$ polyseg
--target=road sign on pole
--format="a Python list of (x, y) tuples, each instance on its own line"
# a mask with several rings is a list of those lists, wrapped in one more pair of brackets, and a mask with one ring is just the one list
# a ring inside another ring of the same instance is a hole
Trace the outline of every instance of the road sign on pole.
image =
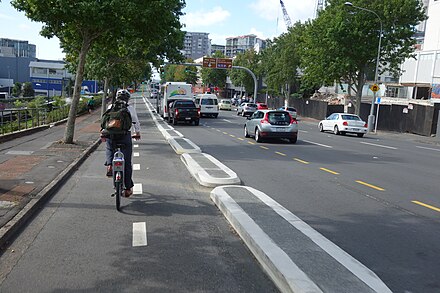
[(377, 84), (373, 84), (370, 88), (373, 92), (375, 92), (379, 91), (380, 88), (379, 87)]
[(217, 65), (216, 58), (204, 57), (203, 60), (203, 67), (212, 68), (216, 68)]
[(230, 58), (217, 58), (217, 68), (227, 69), (231, 69), (232, 67), (232, 59)]

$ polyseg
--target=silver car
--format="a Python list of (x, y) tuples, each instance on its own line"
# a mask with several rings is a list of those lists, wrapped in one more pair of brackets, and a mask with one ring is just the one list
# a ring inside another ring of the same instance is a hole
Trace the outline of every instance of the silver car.
[(244, 133), (245, 137), (249, 137), (253, 136), (257, 142), (262, 142), (266, 138), (281, 138), (288, 139), (292, 143), (296, 143), (298, 134), (298, 123), (287, 111), (275, 110), (258, 110), (250, 117), (248, 119), (244, 127)]
[(237, 111), (237, 115), (242, 115), (243, 117), (249, 115), (249, 116), (253, 114), (257, 109), (257, 105), (254, 103), (243, 103), (238, 107)]
[(346, 133), (352, 133), (357, 134), (358, 137), (363, 137), (367, 132), (367, 123), (361, 119), (358, 115), (353, 114), (341, 113), (334, 113), (325, 119), (319, 122), (318, 127), (321, 132), (328, 131), (332, 131), (335, 135), (340, 134), (344, 135)]

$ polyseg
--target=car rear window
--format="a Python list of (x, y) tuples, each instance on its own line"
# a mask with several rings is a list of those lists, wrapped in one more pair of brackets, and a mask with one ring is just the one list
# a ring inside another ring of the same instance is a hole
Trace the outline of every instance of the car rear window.
[(290, 123), (291, 117), (290, 119), (290, 114), (287, 112), (269, 112), (268, 115), (268, 119), (270, 123), (282, 122), (286, 122)]
[(201, 101), (201, 105), (217, 105), (218, 103), (219, 102), (215, 99), (202, 99)]
[(345, 120), (361, 120), (358, 116), (352, 115), (342, 115), (342, 119)]
[(221, 102), (224, 104), (228, 104), (232, 103), (228, 100), (225, 100)]
[(257, 105), (252, 103), (248, 103), (248, 104), (244, 106), (253, 107), (257, 107)]
[(292, 107), (287, 107), (287, 110), (290, 111), (295, 111), (296, 113), (296, 109)]
[(193, 101), (178, 101), (176, 102), (175, 103), (175, 107), (190, 108), (195, 107), (195, 105)]

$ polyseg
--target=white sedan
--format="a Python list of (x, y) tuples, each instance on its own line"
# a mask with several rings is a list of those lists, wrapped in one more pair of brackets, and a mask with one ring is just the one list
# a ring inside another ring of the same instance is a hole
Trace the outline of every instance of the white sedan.
[(321, 120), (318, 125), (320, 132), (327, 131), (331, 131), (335, 134), (341, 134), (343, 135), (347, 133), (352, 133), (357, 134), (358, 137), (363, 137), (367, 132), (367, 123), (361, 119), (358, 115), (353, 114), (341, 113), (333, 113), (328, 117), (324, 120)]

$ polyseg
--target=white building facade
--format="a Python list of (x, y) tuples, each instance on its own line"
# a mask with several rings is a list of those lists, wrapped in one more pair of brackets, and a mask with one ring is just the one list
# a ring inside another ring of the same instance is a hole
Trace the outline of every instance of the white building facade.
[(400, 78), (400, 84), (408, 87), (407, 98), (412, 99), (432, 99), (433, 102), (440, 102), (440, 0), (430, 0), (428, 7), (428, 20), (426, 21), (426, 25), (424, 41), (421, 47), (421, 50), (416, 52), (416, 57), (408, 59), (402, 64), (402, 69), (403, 73)]

